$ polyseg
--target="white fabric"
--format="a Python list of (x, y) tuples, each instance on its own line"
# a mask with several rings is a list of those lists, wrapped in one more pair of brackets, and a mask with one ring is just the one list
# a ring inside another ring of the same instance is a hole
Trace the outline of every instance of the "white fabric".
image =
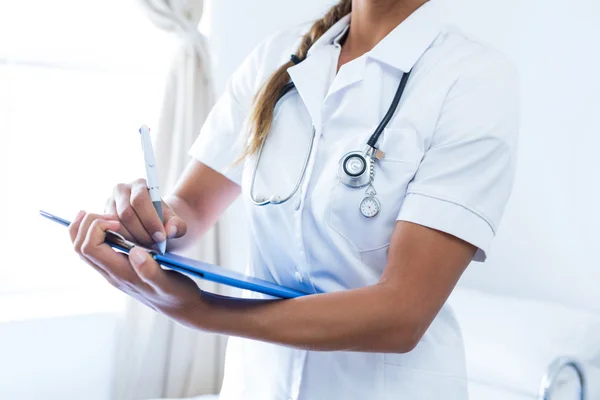
[(165, 87), (165, 93), (155, 146), (156, 160), (160, 170), (161, 190), (165, 193), (172, 189), (188, 161), (187, 152), (196, 138), (205, 119), (214, 104), (214, 95), (207, 44), (205, 39), (197, 29), (203, 10), (203, 0), (178, 0), (174, 1), (158, 0), (138, 0), (149, 17), (159, 28), (176, 34), (181, 38), (182, 44), (173, 62), (172, 68)]
[[(119, 336), (114, 388), (114, 399), (140, 399), (165, 396), (178, 397), (214, 393), (219, 390), (221, 378), (222, 338), (198, 332), (182, 327), (133, 300), (129, 300)], [(189, 160), (187, 151), (198, 135), (200, 128), (214, 103), (214, 97), (210, 73), (210, 61), (205, 40), (196, 28), (203, 13), (203, 0), (139, 0), (140, 4), (157, 27), (180, 36), (182, 45), (174, 60), (166, 85), (159, 125), (153, 132), (157, 132), (154, 149), (159, 170), (159, 181), (163, 195), (171, 192)], [(189, 257), (217, 262), (217, 236), (212, 229), (193, 250), (186, 252)], [(203, 288), (216, 292), (216, 286), (203, 284)]]
[[(533, 396), (538, 393), (541, 378), (552, 361), (561, 356), (572, 356), (584, 361), (600, 363), (600, 342), (597, 337), (600, 330), (600, 316), (552, 303), (494, 295), (460, 287), (454, 291), (449, 300), (460, 324), (465, 344), (468, 376), (470, 380), (493, 385)], [(600, 375), (591, 365), (587, 367), (595, 379), (600, 379)], [(599, 395), (600, 381), (592, 389)]]
[[(538, 400), (536, 396), (529, 394), (516, 392), (508, 389), (480, 382), (470, 382), (468, 387), (469, 389), (469, 400)], [(575, 400), (574, 398), (572, 399), (560, 399), (563, 400)], [(559, 399), (551, 399), (555, 400)]]
[[(295, 31), (274, 35), (255, 50), (232, 77), (225, 92), (210, 115), (189, 154), (241, 185), (249, 219), (250, 253), (249, 274), (306, 292), (333, 292), (377, 283), (386, 264), (389, 239), (398, 218), (449, 232), (481, 248), (477, 259), (484, 258), (510, 192), (517, 128), (516, 73), (503, 56), (442, 23), (436, 15), (435, 3), (426, 3), (369, 53), (343, 66), (336, 76), (335, 70), (341, 46), (334, 41), (350, 22), (348, 16), (334, 26), (312, 47), (307, 60), (288, 69), (296, 88), (279, 102), (257, 174), (255, 193), (288, 195), (298, 179), (314, 125), (316, 137), (306, 174), (298, 192), (289, 202), (277, 206), (255, 207), (248, 199), (250, 178), (256, 159), (233, 165), (247, 139), (245, 123), (254, 95), (273, 70), (286, 61), (295, 48), (303, 32)], [(400, 395), (408, 399), (465, 399), (467, 395), (463, 349), (459, 328), (449, 307), (444, 306), (416, 349), (408, 354), (374, 354), (343, 352), (311, 352), (235, 338), (230, 339), (221, 400), (246, 399), (396, 399)], [(375, 219), (365, 219), (357, 209), (365, 191), (346, 188), (336, 178), (338, 160), (347, 152), (362, 148), (391, 103), (403, 71), (414, 69), (398, 110), (377, 145), (387, 156), (377, 164), (374, 185), (383, 209)]]

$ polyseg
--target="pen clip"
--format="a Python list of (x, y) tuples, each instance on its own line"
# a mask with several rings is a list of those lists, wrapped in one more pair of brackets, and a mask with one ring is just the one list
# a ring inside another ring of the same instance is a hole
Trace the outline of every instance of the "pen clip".
[(137, 247), (143, 250), (152, 255), (156, 255), (159, 253), (152, 249), (147, 248), (130, 241), (126, 239), (120, 234), (116, 232), (109, 230), (105, 230), (105, 240), (107, 243), (115, 245), (124, 249), (127, 251), (131, 250), (133, 247)]

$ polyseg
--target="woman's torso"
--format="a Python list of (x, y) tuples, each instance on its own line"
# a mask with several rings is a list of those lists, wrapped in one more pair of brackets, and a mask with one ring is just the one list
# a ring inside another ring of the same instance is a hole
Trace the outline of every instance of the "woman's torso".
[[(470, 58), (496, 57), (495, 53), (439, 21), (432, 10), (424, 10), (410, 23), (401, 25), (371, 52), (345, 65), (335, 73), (340, 49), (336, 40), (348, 24), (347, 18), (334, 26), (311, 50), (306, 60), (289, 70), (297, 89), (285, 95), (276, 106), (272, 129), (265, 144), (257, 174), (254, 193), (288, 195), (299, 177), (314, 126), (316, 133), (305, 176), (296, 194), (287, 203), (257, 208), (249, 199), (250, 183), (256, 158), (250, 158), (240, 170), (243, 201), (246, 205), (250, 243), (249, 274), (309, 293), (340, 291), (376, 284), (385, 268), (390, 238), (407, 189), (429, 147), (445, 97)], [(467, 399), (465, 363), (460, 329), (448, 305), (442, 309), (416, 348), (408, 354), (306, 351), (237, 338), (230, 338), (221, 400), (248, 399), (266, 400), (285, 399)], [(412, 67), (412, 74), (399, 107), (377, 144), (386, 157), (376, 163), (374, 184), (382, 211), (374, 218), (365, 218), (358, 209), (367, 189), (348, 189), (337, 178), (338, 162), (345, 153), (362, 149), (387, 110), (404, 71)], [(263, 81), (292, 54), (303, 32), (297, 31), (273, 36), (264, 47), (257, 82)]]

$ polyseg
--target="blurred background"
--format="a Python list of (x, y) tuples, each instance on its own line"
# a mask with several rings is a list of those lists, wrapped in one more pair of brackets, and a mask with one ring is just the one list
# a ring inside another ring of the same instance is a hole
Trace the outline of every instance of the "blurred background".
[[(261, 39), (274, 31), (318, 18), (333, 2), (321, 0), (190, 0), (18, 1), (0, 0), (0, 206), (4, 212), (0, 234), (3, 258), (0, 262), (0, 399), (86, 400), (176, 398), (218, 393), (222, 375), (225, 338), (191, 332), (137, 306), (107, 284), (72, 252), (66, 229), (41, 218), (36, 212), (42, 208), (71, 220), (80, 209), (100, 212), (114, 185), (145, 176), (137, 131), (142, 123), (154, 128), (160, 140), (175, 143), (165, 158), (170, 169), (164, 185), (169, 187), (206, 112), (236, 67)], [(597, 257), (600, 195), (598, 147), (600, 143), (600, 56), (597, 50), (600, 33), (600, 3), (596, 0), (432, 0), (440, 4), (448, 21), (506, 53), (520, 70), (522, 94), (522, 125), (516, 186), (488, 262), (471, 266), (452, 298), (465, 335), (473, 399), (536, 399), (541, 376), (558, 356), (576, 357), (591, 365), (600, 363), (600, 264)], [(246, 251), (243, 210), (238, 201), (194, 253), (230, 268), (244, 270)], [(192, 119), (182, 102), (189, 84), (203, 93), (195, 97), (199, 111)], [(206, 289), (231, 294), (236, 293), (207, 284)], [(574, 390), (560, 398), (576, 398)]]

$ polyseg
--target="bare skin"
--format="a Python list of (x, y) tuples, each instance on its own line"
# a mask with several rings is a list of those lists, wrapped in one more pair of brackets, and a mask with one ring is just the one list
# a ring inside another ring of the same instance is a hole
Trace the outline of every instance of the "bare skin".
[[(192, 161), (172, 195), (165, 200), (165, 225), (161, 224), (153, 209), (143, 180), (117, 186), (104, 214), (100, 215), (81, 212), (70, 227), (70, 235), (77, 253), (116, 287), (156, 310), (188, 326), (201, 330), (254, 339), (302, 349), (326, 351), (338, 350), (406, 353), (415, 347), (443, 305), (475, 253), (475, 247), (455, 237), (423, 226), (401, 221), (397, 222), (391, 240), (387, 266), (379, 282), (371, 286), (340, 292), (313, 295), (289, 300), (247, 300), (223, 298), (201, 292), (190, 279), (171, 271), (164, 271), (141, 249), (133, 249), (129, 256), (114, 252), (104, 241), (104, 230), (118, 230), (130, 239), (149, 245), (160, 238), (160, 234), (169, 236), (169, 251), (176, 250), (196, 241), (212, 226), (222, 213), (240, 195), (240, 187), (220, 174), (197, 161)], [(343, 48), (340, 65), (367, 52), (424, 1), (354, 0), (351, 29)]]
[(413, 12), (428, 1), (425, 0), (354, 0), (352, 5), (353, 9), (352, 16), (352, 22), (347, 36), (344, 42), (338, 63), (338, 71), (345, 64), (361, 56), (371, 50), (401, 22), (413, 13)]

